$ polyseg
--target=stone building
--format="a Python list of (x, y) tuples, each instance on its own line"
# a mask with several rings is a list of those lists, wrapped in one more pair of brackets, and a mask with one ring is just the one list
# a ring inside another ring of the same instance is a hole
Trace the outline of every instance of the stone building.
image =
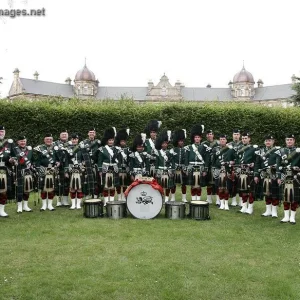
[(39, 80), (39, 76), (38, 72), (33, 73), (34, 79), (22, 78), (18, 69), (13, 70), (14, 79), (9, 92), (8, 98), (12, 100), (18, 98), (28, 98), (33, 100), (43, 97), (60, 97), (68, 99), (73, 98), (103, 100), (109, 99), (117, 101), (121, 99), (130, 98), (139, 103), (173, 101), (185, 101), (200, 102), (217, 101), (221, 102), (232, 101), (246, 101), (271, 106), (279, 105), (284, 107), (292, 105), (291, 96), (295, 93), (292, 89), (292, 86), (295, 82), (296, 77), (293, 75), (291, 83), (271, 86), (265, 86), (261, 79), (258, 80), (256, 85), (252, 74), (243, 67), (239, 72), (234, 75), (233, 80), (228, 83), (228, 88), (214, 88), (209, 84), (205, 87), (187, 87), (178, 80), (173, 86), (169, 81), (168, 77), (164, 74), (156, 85), (151, 80), (146, 87), (111, 87), (99, 85), (99, 81), (91, 70), (86, 65), (76, 73), (73, 83), (70, 77), (66, 78), (65, 83), (57, 83)]

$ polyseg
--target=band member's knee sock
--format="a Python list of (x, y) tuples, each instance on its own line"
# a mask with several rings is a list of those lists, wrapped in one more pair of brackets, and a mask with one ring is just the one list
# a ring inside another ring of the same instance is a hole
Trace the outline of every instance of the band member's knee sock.
[(108, 197), (108, 190), (103, 190), (103, 195), (104, 197)]
[(298, 203), (296, 202), (292, 202), (291, 205), (291, 211), (296, 211), (298, 206)]
[(115, 191), (115, 189), (111, 189), (110, 192), (109, 201), (114, 201)]
[(7, 201), (7, 194), (5, 193), (1, 193), (0, 196), (0, 203), (1, 205), (5, 205)]
[(253, 193), (250, 192), (249, 195), (249, 204), (252, 204), (254, 201), (254, 197)]
[(284, 210), (289, 210), (291, 205), (289, 202), (285, 202), (283, 203), (284, 207)]
[(272, 204), (272, 198), (268, 196), (267, 195), (265, 201), (267, 206), (268, 205)]
[(278, 206), (279, 204), (279, 200), (275, 199), (272, 199), (272, 205), (274, 206)]
[(212, 187), (207, 187), (207, 195), (212, 195)]
[(243, 202), (244, 203), (248, 201), (248, 194), (244, 193), (243, 192), (241, 197)]
[(191, 193), (192, 201), (195, 201), (197, 196), (197, 189), (195, 188), (191, 188)]
[(118, 201), (121, 201), (121, 191), (122, 187), (121, 186), (117, 186), (119, 187), (116, 187), (117, 197)]
[(197, 188), (197, 196), (196, 200), (201, 200), (201, 196), (202, 192), (201, 186), (200, 188)]

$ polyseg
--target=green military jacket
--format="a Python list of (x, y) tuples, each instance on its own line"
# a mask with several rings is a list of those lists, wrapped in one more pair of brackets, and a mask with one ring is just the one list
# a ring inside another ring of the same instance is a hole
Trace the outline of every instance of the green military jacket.
[(18, 164), (17, 165), (18, 168), (22, 170), (25, 169), (30, 168), (33, 161), (33, 150), (31, 146), (26, 146), (23, 148), (19, 148), (21, 147), (17, 146), (13, 148), (13, 155), (16, 159)]
[(242, 141), (235, 142), (233, 141), (231, 142), (229, 142), (228, 145), (231, 145), (236, 152), (243, 147), (243, 145)]
[(136, 152), (131, 152), (129, 155), (129, 167), (130, 175), (135, 175), (140, 173), (144, 176), (148, 176), (150, 172), (150, 167), (149, 154), (146, 152), (142, 152), (134, 151)]
[(227, 146), (222, 147), (219, 145), (215, 147), (214, 148), (212, 151), (212, 167), (217, 169), (221, 169), (222, 166), (225, 166), (226, 171), (229, 172), (231, 171), (229, 162), (235, 162), (235, 151), (231, 145), (229, 144), (225, 145)]
[(276, 151), (277, 156), (276, 161), (276, 172), (277, 178), (281, 179), (283, 174), (286, 174), (287, 170), (290, 169), (294, 169), (296, 173), (300, 171), (296, 169), (300, 167), (300, 148), (292, 147), (283, 147)]
[(181, 147), (175, 147), (171, 149), (170, 152), (173, 156), (174, 168), (177, 170), (182, 170), (184, 168), (185, 164), (185, 159), (186, 151), (184, 147), (180, 148)]
[(97, 160), (99, 156), (99, 153), (98, 153), (101, 142), (99, 139), (89, 140), (91, 139), (86, 139), (80, 142), (80, 146), (84, 152), (88, 152), (91, 160), (91, 164), (93, 165), (94, 163), (97, 164)]
[(99, 172), (102, 172), (108, 169), (108, 167), (113, 167), (115, 171), (116, 169), (118, 172), (118, 160), (119, 152), (120, 152), (118, 148), (120, 148), (114, 146), (110, 147), (107, 145), (105, 146), (99, 148), (99, 149), (97, 161), (98, 161), (98, 168)]
[(9, 167), (12, 165), (9, 163), (9, 159), (12, 157), (13, 153), (13, 150), (14, 144), (12, 139), (3, 139), (5, 140), (0, 140), (0, 167)]
[(118, 161), (118, 165), (119, 171), (123, 171), (124, 172), (125, 170), (129, 170), (129, 156), (130, 152), (131, 152), (129, 147), (124, 147), (124, 148), (117, 146), (116, 147), (118, 150), (118, 155), (117, 157)]
[(157, 154), (157, 151), (155, 147), (155, 139), (154, 141), (150, 138), (148, 139), (146, 139), (145, 144), (145, 150), (150, 156), (150, 163), (155, 163), (156, 158)]
[(254, 177), (258, 177), (262, 170), (266, 170), (269, 168), (274, 168), (276, 171), (276, 161), (278, 156), (279, 155), (275, 153), (281, 148), (277, 146), (275, 146), (270, 148), (264, 147), (263, 147), (257, 150), (256, 153), (257, 154), (256, 159), (254, 171)]
[(257, 145), (253, 145), (249, 144), (247, 145), (243, 145), (236, 153), (236, 164), (240, 165), (255, 164), (256, 160), (256, 151), (258, 150), (258, 146)]
[(207, 171), (209, 166), (210, 160), (210, 149), (206, 145), (198, 144), (193, 144), (184, 147), (185, 151), (185, 168), (202, 165), (204, 166), (204, 170)]
[(48, 166), (52, 167), (54, 163), (54, 152), (53, 145), (49, 146), (43, 144), (34, 148), (34, 166), (38, 168), (42, 166), (47, 168)]
[(174, 166), (175, 166), (172, 153), (170, 153), (170, 150), (164, 150), (160, 149), (162, 150), (157, 150), (156, 160), (155, 165), (156, 172), (159, 170), (174, 170)]

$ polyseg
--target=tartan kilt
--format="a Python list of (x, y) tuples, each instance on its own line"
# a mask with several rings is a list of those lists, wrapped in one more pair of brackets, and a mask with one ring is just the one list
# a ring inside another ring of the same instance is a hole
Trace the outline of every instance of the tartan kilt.
[(162, 188), (166, 189), (170, 189), (174, 187), (175, 185), (174, 180), (174, 176), (169, 176), (169, 175), (168, 171), (164, 171), (158, 170), (156, 174), (156, 177), (157, 181)]
[(177, 185), (175, 184), (186, 185), (187, 183), (187, 177), (186, 173), (181, 170), (175, 170), (174, 179), (174, 184)]
[(188, 185), (196, 187), (201, 187), (206, 186), (206, 178), (202, 176), (202, 173), (204, 169), (203, 165), (198, 167), (196, 167), (188, 168), (187, 181), (186, 185)]
[(58, 195), (62, 195), (64, 191), (69, 189), (70, 183), (70, 178), (66, 178), (65, 175), (64, 169), (60, 169), (59, 172), (59, 177), (55, 176), (55, 181), (54, 179), (55, 185), (55, 194)]
[(215, 185), (215, 179), (213, 177), (213, 168), (211, 167), (207, 169), (209, 170), (208, 171), (206, 176), (204, 178), (203, 176), (203, 181), (204, 181), (206, 186), (210, 186)]
[(115, 172), (114, 168), (109, 167), (107, 171), (108, 172), (102, 172), (101, 185), (103, 189), (113, 189), (116, 187), (120, 186), (120, 184), (119, 171)]
[(122, 186), (129, 186), (131, 183), (130, 176), (127, 171), (122, 169), (122, 170), (119, 171), (119, 185)]
[(300, 203), (300, 185), (297, 179), (292, 179), (294, 180), (286, 180), (284, 186), (282, 190), (283, 194), (282, 197), (283, 201), (290, 202), (292, 203), (297, 202), (299, 205)]

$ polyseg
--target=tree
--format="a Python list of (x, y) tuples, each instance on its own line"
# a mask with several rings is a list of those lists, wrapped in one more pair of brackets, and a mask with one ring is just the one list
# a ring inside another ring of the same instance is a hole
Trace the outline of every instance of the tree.
[(295, 106), (300, 106), (300, 77), (296, 77), (296, 75), (294, 78), (295, 82), (292, 87), (292, 88), (296, 93), (296, 94), (292, 96), (292, 100), (295, 102)]

